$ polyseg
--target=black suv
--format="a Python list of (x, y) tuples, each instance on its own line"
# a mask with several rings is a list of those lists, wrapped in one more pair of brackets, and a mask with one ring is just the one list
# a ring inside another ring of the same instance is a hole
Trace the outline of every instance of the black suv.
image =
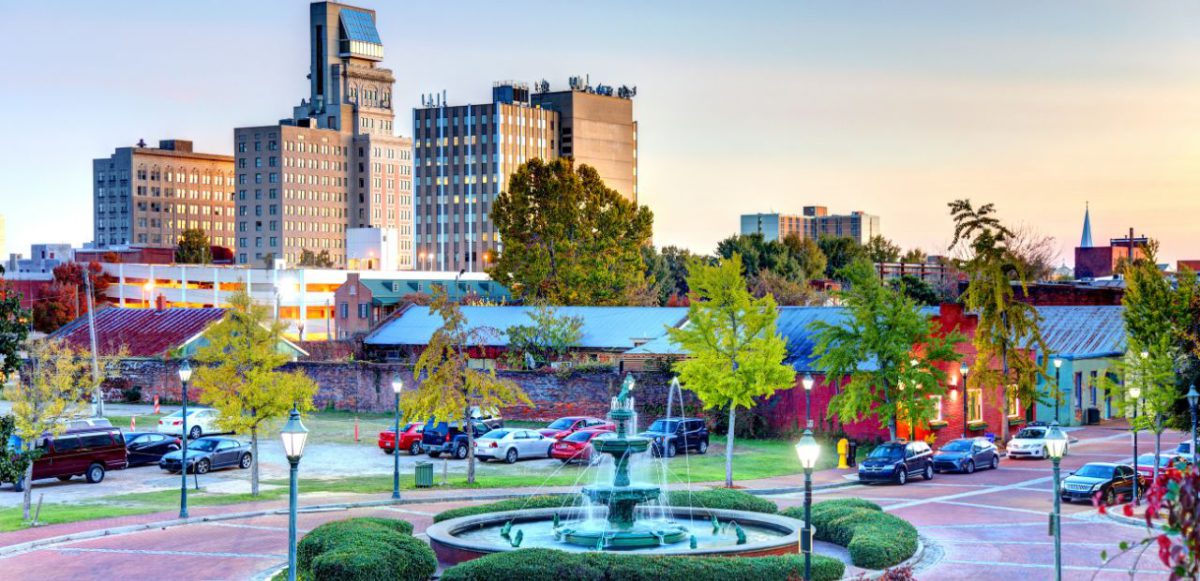
[(666, 457), (672, 457), (679, 453), (693, 450), (699, 454), (705, 454), (709, 445), (709, 432), (702, 419), (686, 418), (657, 419), (648, 429), (638, 435), (652, 439), (651, 451), (656, 456), (661, 456), (665, 451)]
[(906, 442), (902, 441), (891, 441), (875, 447), (859, 465), (858, 472), (859, 481), (864, 483), (876, 481), (895, 482), (901, 485), (905, 484), (911, 477), (919, 475), (930, 481), (934, 476), (933, 455), (929, 446), (923, 441)]
[[(442, 453), (451, 454), (458, 459), (466, 459), (468, 455), (468, 434), (460, 428), (461, 421), (436, 423), (431, 418), (423, 428), (421, 445), (431, 458), (438, 458)], [(478, 438), (490, 430), (484, 422), (474, 419), (471, 423), (474, 433), (474, 438)]]

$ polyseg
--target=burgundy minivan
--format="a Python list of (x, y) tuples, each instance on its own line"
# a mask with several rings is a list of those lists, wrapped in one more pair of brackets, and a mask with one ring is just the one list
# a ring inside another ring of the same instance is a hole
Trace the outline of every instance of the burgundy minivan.
[[(38, 446), (43, 453), (33, 464), (33, 480), (52, 478), (67, 481), (76, 476), (84, 476), (88, 483), (100, 483), (108, 470), (124, 469), (127, 465), (127, 453), (123, 433), (116, 427), (89, 426), (71, 429), (56, 437), (45, 437)], [(22, 492), (24, 483), (20, 481), (14, 485), (14, 490)]]

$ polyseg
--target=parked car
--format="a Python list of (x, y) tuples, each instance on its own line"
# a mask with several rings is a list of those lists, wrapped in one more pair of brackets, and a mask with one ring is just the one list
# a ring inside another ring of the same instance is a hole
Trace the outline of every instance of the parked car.
[[(188, 408), (188, 440), (195, 440), (206, 435), (219, 433), (216, 423), (219, 413), (215, 409), (203, 407)], [(159, 419), (157, 429), (159, 433), (182, 436), (183, 424), (182, 410), (178, 410)]]
[[(410, 455), (417, 455), (422, 452), (421, 439), (424, 424), (419, 422), (412, 422), (402, 427), (400, 437), (399, 450), (408, 450)], [(389, 428), (379, 433), (378, 440), (378, 445), (381, 450), (388, 454), (392, 454), (397, 448), (395, 430)]]
[(939, 449), (933, 456), (933, 468), (934, 472), (955, 471), (970, 474), (981, 468), (999, 468), (1000, 456), (994, 444), (985, 438), (965, 438), (950, 441)]
[(1154, 474), (1154, 468), (1156, 461), (1160, 471), (1164, 470), (1175, 465), (1185, 465), (1189, 463), (1187, 458), (1180, 454), (1169, 452), (1162, 452), (1157, 457), (1152, 453), (1143, 454), (1137, 457), (1136, 468), (1138, 473), (1147, 478), (1152, 478)]
[(1185, 441), (1178, 444), (1175, 452), (1190, 462), (1194, 461), (1195, 456), (1192, 450), (1192, 441)]
[(905, 485), (911, 477), (920, 475), (926, 480), (932, 480), (934, 473), (932, 452), (929, 446), (923, 441), (906, 442), (902, 441), (891, 441), (875, 447), (868, 455), (866, 459), (859, 463), (858, 472), (859, 481), (865, 483), (883, 481)]
[[(1015, 437), (1008, 442), (1007, 453), (1009, 458), (1037, 458), (1044, 459), (1049, 457), (1049, 453), (1045, 438), (1048, 428), (1040, 426), (1031, 426), (1020, 430)], [(1064, 449), (1064, 456), (1069, 452), (1069, 444)]]
[(673, 457), (679, 453), (694, 450), (699, 454), (705, 454), (709, 446), (709, 433), (703, 419), (691, 418), (671, 418), (655, 420), (647, 430), (638, 435), (652, 439), (651, 452), (656, 456), (660, 456), (665, 453), (667, 457)]
[(592, 417), (573, 416), (560, 418), (549, 424), (546, 428), (537, 431), (542, 435), (557, 440), (561, 439), (577, 431), (585, 429), (604, 430), (615, 431), (616, 427), (613, 423), (603, 419)]
[[(1104, 504), (1116, 504), (1120, 495), (1127, 499), (1131, 498), (1135, 473), (1132, 466), (1121, 464), (1095, 462), (1086, 464), (1063, 480), (1061, 488), (1061, 499), (1069, 502), (1077, 500), (1090, 501), (1098, 495)], [(1144, 491), (1149, 479), (1137, 475), (1140, 491)]]
[[(64, 482), (81, 475), (90, 483), (98, 483), (104, 480), (107, 471), (122, 469), (127, 466), (127, 455), (123, 433), (117, 428), (98, 425), (75, 424), (76, 429), (69, 428), (59, 436), (44, 436), (37, 445), (40, 455), (33, 463), (32, 480), (56, 478)], [(19, 453), (23, 445), (19, 438), (14, 437), (8, 444), (9, 453)], [(22, 478), (13, 483), (15, 491), (23, 491), (25, 483)]]
[(584, 429), (575, 432), (552, 444), (550, 451), (550, 457), (561, 460), (564, 464), (576, 461), (585, 462), (591, 464), (598, 463), (600, 456), (591, 444), (593, 440), (614, 438), (617, 434), (608, 430), (598, 430)]
[[(468, 435), (461, 427), (461, 421), (435, 423), (432, 419), (424, 425), (421, 443), (422, 448), (431, 458), (438, 458), (442, 453), (451, 454), (458, 459), (465, 459), (468, 455)], [(474, 437), (478, 438), (489, 431), (488, 426), (481, 421), (476, 420), (471, 422)]]
[(481, 409), (475, 405), (470, 408), (470, 417), (474, 420), (482, 421), (489, 429), (496, 429), (504, 426), (504, 422), (499, 410), (496, 408)]
[[(249, 444), (229, 437), (205, 437), (189, 442), (187, 449), (187, 468), (190, 473), (205, 474), (211, 470), (230, 467), (249, 468), (253, 462)], [(180, 473), (182, 450), (164, 454), (159, 463), (160, 468), (172, 473)]]
[(555, 440), (547, 437), (533, 430), (517, 429), (502, 429), (489, 430), (475, 441), (475, 455), (482, 460), (503, 459), (509, 464), (514, 463), (521, 458), (546, 458), (550, 456), (550, 449)]
[(179, 450), (183, 446), (180, 438), (153, 432), (129, 432), (124, 434), (127, 453), (128, 465), (133, 466), (145, 464), (156, 463), (167, 453)]

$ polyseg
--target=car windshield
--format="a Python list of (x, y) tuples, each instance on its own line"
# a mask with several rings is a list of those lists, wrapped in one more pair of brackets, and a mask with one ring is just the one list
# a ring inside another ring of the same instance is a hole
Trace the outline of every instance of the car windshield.
[(499, 440), (502, 439), (509, 434), (509, 430), (493, 430), (488, 432), (480, 438)]
[(960, 452), (969, 451), (972, 446), (972, 442), (968, 440), (956, 440), (948, 443), (940, 449), (943, 451)]
[(549, 424), (548, 429), (552, 429), (559, 430), (569, 428), (573, 424), (573, 420), (566, 418), (561, 418)]
[(678, 423), (678, 420), (656, 420), (650, 427), (648, 431), (663, 433), (669, 433), (674, 432)]
[(1044, 435), (1045, 431), (1041, 429), (1026, 428), (1021, 430), (1017, 435), (1016, 438), (1023, 439), (1042, 439)]
[(572, 442), (586, 442), (591, 438), (592, 434), (588, 432), (575, 432), (564, 439)]
[(188, 448), (192, 450), (205, 451), (211, 451), (215, 450), (218, 444), (218, 440), (214, 440), (200, 439), (202, 440), (197, 440), (189, 444)]
[(903, 457), (903, 447), (896, 445), (882, 445), (873, 449), (868, 456), (868, 458), (875, 459), (898, 459)]
[(1113, 473), (1113, 466), (1094, 465), (1090, 464), (1084, 466), (1074, 473), (1077, 476), (1092, 478), (1098, 478), (1107, 479), (1112, 477)]

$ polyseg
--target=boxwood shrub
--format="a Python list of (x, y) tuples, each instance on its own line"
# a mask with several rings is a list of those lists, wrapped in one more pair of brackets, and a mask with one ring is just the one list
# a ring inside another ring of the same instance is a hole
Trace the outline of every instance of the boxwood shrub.
[[(912, 557), (918, 547), (918, 534), (916, 528), (905, 520), (882, 511), (879, 505), (863, 499), (839, 499), (814, 504), (812, 508), (812, 519), (816, 532), (816, 539), (844, 546), (848, 549), (853, 565), (869, 569), (886, 569)], [(793, 507), (782, 512), (786, 516), (803, 520), (803, 507)]]
[(437, 561), (432, 549), (424, 542), (411, 536), (413, 526), (405, 520), (367, 517), (325, 523), (306, 534), (297, 547), (297, 567), (299, 575), (306, 579), (346, 581), (363, 581), (377, 579), (427, 580), (436, 570)]
[[(494, 581), (498, 579), (569, 579), (573, 581), (695, 581), (699, 579), (753, 579), (768, 580), (800, 579), (803, 573), (803, 557), (798, 555), (755, 557), (709, 557), (637, 555), (617, 553), (567, 552), (550, 549), (522, 549), (517, 551), (488, 555), (447, 569), (440, 578), (444, 581)], [(839, 560), (822, 556), (813, 556), (813, 580), (832, 581), (842, 578), (845, 566)]]
[(497, 512), (525, 509), (556, 508), (576, 506), (582, 503), (582, 498), (578, 495), (541, 495), (508, 499), (486, 504), (462, 507), (449, 510), (436, 514), (433, 518), (433, 522), (440, 522), (455, 518)]
[[(693, 491), (677, 490), (668, 493), (668, 502), (670, 506), (736, 510), (775, 514), (778, 510), (777, 505), (770, 501), (739, 490), (717, 488), (719, 489), (701, 489)], [(572, 507), (582, 504), (582, 498), (578, 495), (543, 495), (509, 499), (486, 504), (456, 508), (434, 515), (433, 522), (440, 522), (453, 518), (513, 510), (528, 509)]]

